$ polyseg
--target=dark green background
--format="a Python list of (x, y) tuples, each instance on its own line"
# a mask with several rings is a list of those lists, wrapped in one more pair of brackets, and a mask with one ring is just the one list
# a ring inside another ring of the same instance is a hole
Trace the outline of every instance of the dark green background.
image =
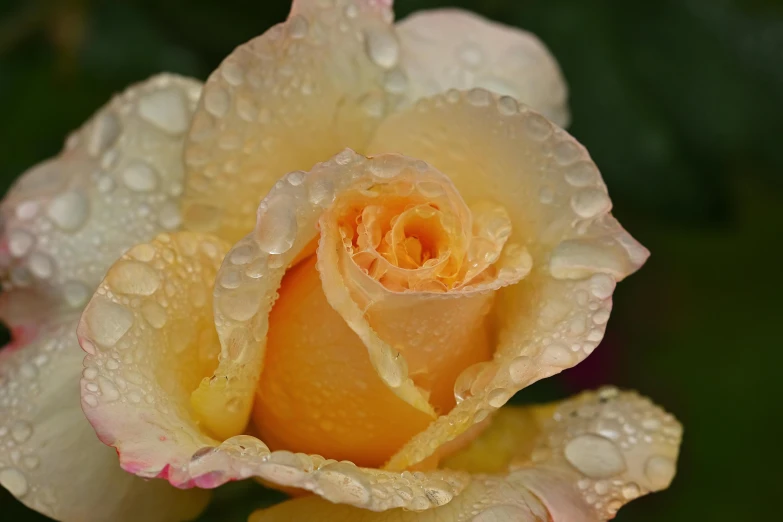
[[(643, 270), (619, 286), (606, 341), (582, 366), (519, 393), (515, 400), (522, 402), (563, 397), (582, 388), (608, 383), (639, 389), (676, 414), (686, 427), (678, 477), (670, 490), (634, 502), (620, 512), (617, 521), (743, 521), (779, 519), (780, 474), (781, 350), (783, 190), (783, 4), (769, 0), (660, 0), (652, 2), (581, 0), (397, 0), (399, 17), (417, 9), (456, 4), (538, 34), (558, 57), (570, 87), (573, 122), (570, 131), (590, 150), (610, 189), (618, 218), (654, 254)], [(236, 46), (285, 18), (289, 0), (142, 0), (134, 1), (0, 0), (0, 182), (4, 189), (30, 165), (57, 152), (65, 136), (117, 91), (154, 73), (167, 69), (203, 79)], [(214, 506), (202, 520), (243, 521), (252, 509), (282, 497), (247, 482), (220, 489)], [(0, 519), (19, 521), (44, 520), (1, 492)]]

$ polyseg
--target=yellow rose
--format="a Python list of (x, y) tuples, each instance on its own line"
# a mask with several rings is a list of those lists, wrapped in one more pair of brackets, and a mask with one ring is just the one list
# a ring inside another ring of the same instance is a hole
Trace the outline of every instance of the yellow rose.
[[(162, 75), (121, 94), (67, 141), (63, 154), (27, 173), (2, 203), (5, 281), (0, 314), (14, 329), (15, 345), (0, 353), (0, 483), (29, 506), (60, 520), (179, 520), (197, 515), (208, 499), (203, 489), (251, 477), (289, 490), (316, 494), (254, 513), (250, 520), (607, 521), (627, 500), (667, 487), (674, 475), (681, 430), (675, 418), (634, 393), (607, 388), (549, 406), (501, 408), (517, 390), (581, 362), (603, 338), (615, 283), (642, 266), (648, 254), (613, 218), (606, 189), (586, 150), (556, 124), (566, 125), (565, 88), (556, 63), (534, 36), (455, 10), (424, 12), (393, 26), (390, 0), (296, 0), (289, 20), (233, 51), (200, 89), (197, 81)], [(72, 332), (77, 322), (84, 366)], [(77, 381), (87, 424), (75, 399)]]

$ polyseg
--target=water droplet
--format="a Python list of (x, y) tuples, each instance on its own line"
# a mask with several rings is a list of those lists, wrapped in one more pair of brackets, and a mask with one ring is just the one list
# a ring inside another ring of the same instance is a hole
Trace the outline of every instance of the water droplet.
[(106, 277), (108, 284), (117, 292), (132, 295), (151, 295), (157, 290), (161, 283), (160, 278), (155, 270), (148, 265), (135, 261), (120, 261), (111, 267)]
[(568, 183), (575, 187), (585, 187), (595, 185), (600, 178), (600, 174), (598, 170), (592, 162), (585, 161), (573, 164), (565, 171), (565, 178)]
[(18, 470), (14, 468), (4, 468), (0, 470), (0, 484), (4, 487), (14, 496), (18, 498), (24, 497), (27, 493), (29, 489), (28, 483), (24, 475)]
[(167, 323), (167, 312), (161, 305), (154, 301), (145, 301), (141, 308), (142, 315), (147, 322), (156, 329), (162, 328)]
[(61, 229), (67, 231), (74, 231), (80, 228), (86, 220), (89, 214), (89, 202), (85, 196), (79, 191), (70, 191), (59, 195), (52, 200), (47, 209), (47, 214), (52, 221)]
[(591, 288), (591, 293), (599, 299), (607, 299), (612, 295), (616, 286), (616, 280), (607, 274), (595, 274), (590, 278)]
[(602, 213), (608, 212), (611, 208), (611, 202), (607, 193), (602, 188), (586, 188), (574, 194), (571, 199), (571, 204), (572, 208), (577, 215), (586, 219), (592, 218)]
[(240, 65), (233, 61), (225, 61), (220, 68), (220, 72), (225, 81), (231, 85), (238, 86), (243, 83), (243, 72)]
[(268, 197), (267, 204), (267, 209), (259, 215), (256, 231), (256, 238), (260, 247), (269, 254), (281, 254), (286, 252), (293, 246), (298, 229), (294, 204), (291, 198), (281, 195)]
[(507, 96), (503, 96), (498, 99), (497, 106), (498, 110), (502, 115), (509, 116), (513, 115), (518, 113), (519, 109), (518, 103), (513, 97)]
[(114, 114), (110, 113), (104, 113), (97, 117), (92, 127), (92, 131), (87, 140), (87, 152), (92, 156), (97, 157), (114, 143), (119, 136), (121, 129), (120, 122)]
[(303, 16), (299, 15), (295, 15), (288, 20), (288, 30), (289, 36), (293, 39), (300, 39), (304, 38), (307, 34), (309, 27), (307, 20)]
[(296, 171), (289, 173), (286, 177), (286, 179), (290, 185), (294, 186), (298, 186), (302, 184), (306, 177), (306, 173), (302, 171)]
[(633, 483), (629, 483), (624, 485), (621, 491), (624, 498), (628, 500), (632, 500), (638, 497), (641, 493), (639, 488), (637, 484)]
[(93, 300), (84, 313), (83, 318), (91, 333), (95, 341), (101, 345), (107, 347), (114, 346), (130, 328), (133, 323), (133, 316), (132, 312), (120, 304), (114, 303), (103, 298), (98, 298)]
[(158, 179), (156, 174), (152, 167), (145, 162), (139, 161), (134, 161), (125, 168), (122, 173), (122, 178), (125, 185), (131, 190), (139, 192), (148, 192), (152, 191), (156, 188)]
[(168, 230), (173, 230), (178, 228), (181, 224), (182, 220), (178, 205), (173, 202), (169, 201), (164, 203), (159, 212), (159, 221), (162, 227)]
[(29, 233), (23, 230), (13, 230), (9, 233), (8, 246), (11, 255), (18, 258), (25, 256), (35, 242), (35, 238)]
[(370, 501), (370, 487), (362, 472), (354, 465), (346, 462), (338, 462), (338, 463), (328, 464), (320, 469), (317, 474), (317, 481), (322, 491), (323, 496), (334, 503), (346, 503), (361, 507)]
[(365, 36), (367, 54), (374, 63), (385, 69), (391, 69), (397, 64), (399, 57), (399, 45), (395, 36), (392, 30), (374, 30), (366, 33)]
[(645, 475), (650, 482), (653, 490), (665, 489), (669, 485), (675, 474), (676, 468), (675, 464), (673, 460), (663, 456), (657, 455), (649, 458), (645, 465)]
[(487, 90), (480, 88), (474, 88), (469, 91), (466, 96), (467, 101), (471, 104), (475, 106), (488, 106), (492, 98), (491, 94)]
[(334, 185), (329, 179), (317, 179), (310, 183), (308, 191), (308, 197), (311, 204), (323, 207), (329, 206), (334, 199)]
[(516, 385), (527, 383), (535, 371), (535, 368), (531, 358), (526, 356), (520, 356), (515, 358), (509, 363), (508, 370), (511, 379)]
[(17, 218), (23, 221), (31, 219), (35, 217), (40, 209), (40, 204), (36, 201), (24, 201), (17, 206), (15, 212)]
[(114, 402), (120, 398), (120, 392), (112, 381), (103, 376), (98, 376), (98, 384), (105, 402)]
[(40, 279), (47, 279), (52, 276), (54, 269), (53, 261), (45, 254), (39, 252), (35, 252), (28, 258), (28, 268), (32, 274)]
[(20, 444), (25, 442), (29, 439), (32, 434), (33, 430), (32, 426), (27, 422), (22, 420), (18, 420), (11, 424), (10, 428), (10, 432), (12, 437), (16, 442)]
[(254, 288), (222, 293), (220, 299), (220, 309), (230, 318), (236, 321), (244, 322), (252, 318), (258, 310), (263, 296)]
[(561, 165), (570, 165), (580, 158), (581, 154), (581, 150), (578, 145), (571, 141), (561, 141), (554, 147), (553, 154), (556, 161)]
[(553, 131), (552, 128), (552, 124), (544, 117), (538, 114), (529, 111), (524, 119), (524, 129), (528, 136), (535, 141), (543, 141), (550, 137)]
[(457, 51), (457, 56), (461, 63), (471, 69), (474, 69), (481, 65), (481, 64), (484, 59), (483, 53), (480, 47), (473, 42), (465, 42)]
[(603, 437), (592, 434), (584, 434), (573, 439), (566, 446), (564, 452), (566, 458), (571, 465), (588, 477), (597, 479), (613, 477), (625, 471), (626, 467), (625, 461), (617, 446), (611, 441)]
[(550, 272), (555, 279), (582, 279), (599, 272), (613, 274), (620, 278), (630, 272), (627, 259), (622, 256), (618, 256), (618, 252), (610, 246), (596, 243), (586, 240), (566, 240), (557, 245), (551, 255), (549, 266)]
[(190, 116), (182, 93), (178, 89), (170, 88), (149, 93), (138, 101), (138, 110), (141, 117), (163, 131), (175, 135), (182, 134), (187, 128), (190, 120)]
[(229, 109), (231, 100), (228, 92), (218, 85), (210, 85), (205, 88), (204, 97), (204, 106), (209, 113), (218, 118), (221, 118), (225, 116)]

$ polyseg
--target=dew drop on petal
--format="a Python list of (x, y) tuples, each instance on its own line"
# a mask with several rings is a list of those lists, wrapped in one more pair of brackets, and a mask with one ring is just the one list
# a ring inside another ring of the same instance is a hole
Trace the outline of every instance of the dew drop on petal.
[(567, 461), (587, 477), (597, 479), (613, 477), (623, 472), (626, 468), (625, 460), (617, 446), (611, 441), (603, 437), (592, 434), (584, 434), (573, 439), (566, 446), (564, 451)]
[(63, 230), (68, 231), (74, 231), (80, 228), (86, 220), (89, 214), (89, 203), (84, 194), (78, 191), (70, 191), (59, 195), (52, 200), (47, 209), (47, 214), (54, 224)]

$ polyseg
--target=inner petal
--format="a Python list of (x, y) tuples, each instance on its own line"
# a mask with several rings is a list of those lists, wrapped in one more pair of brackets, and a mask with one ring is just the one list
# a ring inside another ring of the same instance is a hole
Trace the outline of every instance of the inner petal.
[[(489, 325), (495, 290), (526, 275), (518, 269), (508, 278), (508, 261), (515, 262), (514, 256), (501, 256), (510, 231), (506, 210), (491, 202), (469, 209), (447, 178), (424, 163), (390, 155), (370, 159), (369, 172), (338, 193), (333, 203), (319, 218), (321, 234), (317, 254), (288, 269), (270, 317), (265, 357), (254, 409), (254, 420), (264, 440), (274, 449), (321, 454), (327, 458), (348, 459), (366, 466), (381, 466), (409, 439), (427, 427), (437, 414), (448, 413), (455, 405), (455, 380), (466, 368), (492, 358), (494, 341)], [(482, 243), (471, 250), (471, 241)]]

